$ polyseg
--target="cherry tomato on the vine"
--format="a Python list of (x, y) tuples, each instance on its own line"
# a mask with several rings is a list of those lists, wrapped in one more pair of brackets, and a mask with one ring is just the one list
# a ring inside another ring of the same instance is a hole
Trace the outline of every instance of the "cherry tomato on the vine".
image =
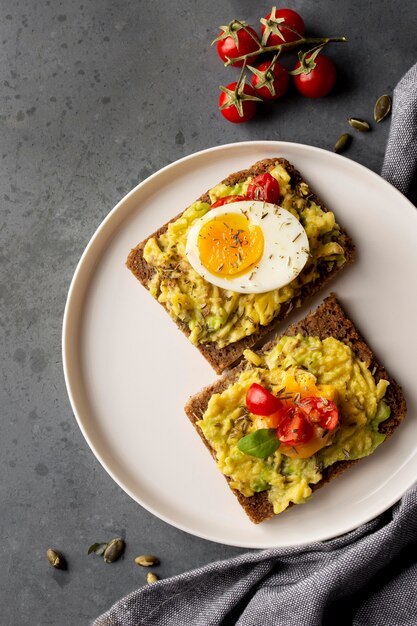
[(280, 196), (280, 187), (278, 181), (269, 173), (259, 175), (254, 178), (252, 183), (249, 184), (246, 194), (249, 199), (254, 200), (269, 202), (273, 204), (277, 204)]
[(270, 13), (265, 18), (261, 20), (262, 42), (263, 45), (272, 46), (295, 41), (303, 37), (305, 31), (305, 27), (303, 19), (297, 12), (287, 8), (277, 9), (274, 7)]
[(249, 411), (256, 415), (263, 416), (268, 416), (282, 409), (284, 406), (282, 401), (271, 393), (261, 385), (257, 383), (253, 383), (248, 390), (246, 398), (246, 404)]
[(266, 61), (253, 68), (250, 68), (253, 73), (252, 80), (252, 86), (256, 89), (256, 93), (264, 100), (274, 100), (280, 97), (286, 92), (289, 82), (289, 76), (286, 69), (278, 62)]
[[(304, 96), (312, 98), (319, 98), (327, 95), (332, 89), (336, 81), (336, 69), (334, 63), (329, 57), (319, 54), (315, 59), (315, 67), (305, 73), (304, 72), (294, 75), (294, 84), (298, 91)], [(299, 61), (295, 67), (295, 71), (301, 67), (301, 63)]]
[(240, 123), (248, 121), (254, 116), (256, 108), (256, 101), (260, 99), (256, 95), (254, 90), (251, 86), (239, 81), (239, 82), (230, 83), (227, 87), (221, 87), (221, 92), (218, 103), (221, 114), (229, 121), (233, 123)]
[(246, 200), (246, 196), (234, 195), (229, 195), (218, 200), (211, 205), (211, 209), (215, 208), (228, 204), (240, 201)]
[[(253, 52), (259, 49), (260, 43), (256, 31), (245, 23), (234, 20), (227, 26), (221, 27), (222, 29), (216, 41), (216, 45), (217, 51), (221, 59), (226, 63), (229, 59), (233, 59)], [(230, 64), (241, 68), (244, 64), (244, 59)], [(249, 57), (246, 62), (251, 63), (255, 57)]]

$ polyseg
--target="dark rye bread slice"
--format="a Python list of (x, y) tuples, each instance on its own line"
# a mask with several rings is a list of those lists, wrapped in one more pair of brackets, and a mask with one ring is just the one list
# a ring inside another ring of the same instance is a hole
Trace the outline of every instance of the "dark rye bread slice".
[[(262, 326), (253, 334), (238, 341), (221, 348), (214, 343), (201, 344), (197, 347), (218, 374), (222, 373), (225, 369), (240, 359), (244, 350), (254, 345), (279, 325), (296, 306), (300, 306), (324, 287), (343, 267), (336, 267), (313, 283), (305, 286), (295, 298), (281, 307), (279, 314), (266, 326)], [(260, 160), (250, 168), (232, 174), (222, 181), (223, 184), (230, 186), (246, 180), (250, 176), (256, 176), (272, 169), (279, 164), (283, 166), (290, 175), (292, 188), (304, 182), (301, 175), (286, 159), (280, 158)], [(181, 214), (175, 217), (131, 250), (126, 263), (127, 266), (141, 283), (147, 288), (155, 270), (144, 259), (143, 252), (147, 241), (151, 238), (157, 238), (166, 231), (169, 223), (178, 219)], [(345, 250), (346, 265), (354, 260), (354, 245), (351, 239), (345, 231), (341, 230), (342, 235), (341, 244)], [(312, 201), (318, 204), (324, 211), (329, 211), (320, 199), (312, 192), (310, 196)], [(189, 337), (190, 332), (187, 326), (179, 320), (175, 320), (180, 329)], [(210, 203), (208, 191), (199, 198), (200, 201)]]
[[(363, 361), (374, 376), (377, 381), (383, 378), (389, 380), (390, 384), (384, 398), (391, 408), (391, 416), (379, 426), (379, 431), (385, 434), (387, 438), (394, 432), (406, 415), (406, 403), (401, 388), (387, 372), (385, 368), (377, 362), (374, 354), (345, 313), (338, 302), (335, 295), (331, 293), (318, 308), (303, 319), (287, 328), (284, 334), (292, 336), (298, 334), (305, 336), (313, 336), (323, 339), (327, 337), (333, 337), (347, 344), (359, 359)], [(214, 458), (216, 454), (196, 423), (203, 415), (213, 394), (220, 393), (236, 380), (239, 374), (245, 368), (245, 360), (225, 376), (189, 399), (184, 410)], [(239, 491), (232, 489), (238, 500), (252, 522), (259, 523), (274, 516), (272, 506), (268, 499), (267, 492), (261, 492), (249, 497), (243, 496)], [(359, 460), (340, 461), (325, 469), (322, 480), (317, 484), (311, 486), (314, 491), (330, 481), (350, 467)], [(273, 340), (262, 348), (261, 352), (267, 352), (277, 341)], [(231, 481), (226, 477), (227, 482)]]

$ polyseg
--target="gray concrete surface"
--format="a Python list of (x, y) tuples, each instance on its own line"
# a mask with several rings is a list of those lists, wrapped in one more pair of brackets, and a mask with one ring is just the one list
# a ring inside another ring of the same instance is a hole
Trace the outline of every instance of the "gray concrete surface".
[[(145, 583), (145, 574), (131, 562), (139, 552), (153, 552), (161, 557), (160, 576), (167, 577), (220, 558), (237, 555), (241, 550), (204, 541), (172, 528), (136, 505), (106, 474), (86, 444), (72, 414), (63, 379), (61, 360), (61, 323), (67, 291), (76, 263), (93, 232), (116, 202), (138, 182), (173, 160), (215, 144), (254, 139), (281, 139), (331, 148), (351, 115), (370, 119), (376, 96), (390, 91), (416, 59), (417, 26), (414, 0), (370, 2), (359, 0), (296, 0), (290, 4), (301, 12), (312, 34), (348, 35), (350, 42), (328, 50), (339, 66), (339, 79), (334, 94), (319, 102), (300, 98), (293, 91), (247, 126), (227, 124), (216, 111), (218, 85), (230, 82), (237, 72), (223, 67), (209, 44), (216, 35), (218, 25), (238, 16), (253, 23), (267, 12), (271, 5), (251, 2), (184, 0), (169, 3), (123, 0), (2, 0), (0, 7), (1, 93), (0, 97), (1, 297), (2, 368), (0, 438), (1, 459), (0, 514), (0, 622), (4, 625), (85, 625), (120, 597)], [(385, 122), (368, 134), (357, 134), (347, 156), (378, 172), (381, 166), (390, 122)], [(85, 552), (92, 541), (122, 534), (128, 543), (125, 558), (110, 566)], [(65, 553), (70, 568), (65, 572), (54, 571), (46, 562), (45, 550), (51, 545)]]

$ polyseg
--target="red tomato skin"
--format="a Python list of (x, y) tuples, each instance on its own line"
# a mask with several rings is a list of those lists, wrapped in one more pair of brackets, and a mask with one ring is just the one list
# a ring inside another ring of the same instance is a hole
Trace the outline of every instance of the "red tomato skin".
[[(224, 39), (217, 41), (216, 45), (218, 54), (223, 61), (226, 62), (228, 58), (232, 59), (258, 50), (259, 46), (259, 41), (257, 33), (253, 28), (246, 26), (247, 30), (241, 29), (237, 31), (238, 47), (236, 46), (235, 42), (231, 36), (229, 36)], [(244, 60), (240, 60), (230, 64), (235, 67), (242, 67), (244, 64)], [(256, 57), (248, 57), (246, 63), (250, 65)], [(247, 32), (248, 30), (253, 36), (253, 37)]]
[(314, 428), (313, 426), (306, 417), (302, 410), (301, 411), (297, 406), (281, 423), (278, 427), (277, 431), (277, 435), (280, 441), (287, 444), (296, 446), (297, 444), (306, 443), (311, 440), (314, 434)]
[[(328, 95), (335, 85), (336, 79), (336, 68), (333, 62), (330, 58), (321, 54), (316, 57), (316, 66), (309, 74), (299, 74), (294, 76), (294, 83), (297, 90), (306, 97), (313, 98), (319, 98)], [(300, 67), (299, 61), (294, 68), (297, 69)]]
[(320, 397), (311, 396), (313, 397), (306, 397), (299, 402), (299, 408), (308, 416), (308, 420), (313, 424), (315, 424), (327, 430), (334, 430), (339, 422), (339, 415), (337, 406), (332, 400), (324, 400)]
[(292, 414), (293, 410), (291, 407), (285, 406), (280, 409), (274, 413), (266, 417), (268, 422), (268, 427), (277, 429), (284, 420)]
[[(274, 77), (274, 83), (275, 95), (272, 95), (271, 92), (267, 86), (263, 86), (260, 88), (256, 89), (256, 86), (260, 81), (259, 77), (253, 74), (252, 79), (252, 85), (256, 90), (257, 95), (264, 100), (275, 100), (281, 97), (287, 90), (289, 83), (289, 76), (287, 71), (281, 64), (276, 62), (273, 69)], [(257, 69), (263, 72), (269, 68), (271, 62), (267, 61), (257, 66)]]
[[(298, 13), (288, 8), (277, 9), (275, 16), (278, 18), (284, 18), (287, 25), (297, 31), (302, 36), (305, 34), (305, 26), (304, 21)], [(277, 35), (271, 32), (266, 43), (267, 46), (279, 45), (286, 42), (290, 42), (298, 40), (299, 38), (297, 34), (284, 27), (281, 27), (281, 31), (285, 39), (285, 42)], [(263, 35), (265, 28), (263, 24), (261, 30)], [(266, 16), (266, 19), (270, 19), (271, 13)]]
[(320, 397), (313, 396), (304, 398), (294, 407), (289, 409), (285, 417), (278, 426), (277, 431), (277, 435), (281, 442), (293, 446), (308, 443), (312, 438), (319, 427), (328, 431), (335, 429), (339, 422), (339, 416), (336, 404), (330, 400), (324, 399)]
[(284, 406), (282, 401), (271, 393), (261, 385), (254, 383), (248, 389), (246, 400), (246, 405), (250, 412), (256, 415), (263, 416), (269, 416), (281, 410)]
[(273, 204), (277, 204), (280, 196), (280, 189), (278, 181), (269, 173), (267, 173), (256, 176), (251, 184), (249, 184), (247, 191), (247, 197), (252, 200), (256, 200), (269, 202)]
[(248, 199), (244, 196), (236, 195), (232, 195), (221, 198), (211, 205), (211, 209), (215, 208), (228, 204), (240, 201), (242, 201)]
[[(234, 105), (232, 105), (220, 110), (220, 113), (229, 121), (233, 123), (241, 123), (249, 121), (254, 116), (256, 109), (256, 101), (250, 100), (243, 101), (243, 116), (240, 116), (238, 111)], [(218, 103), (220, 108), (227, 100), (227, 94), (221, 91)], [(256, 96), (255, 92), (250, 85), (244, 84), (244, 93)], [(236, 87), (237, 83), (235, 82), (227, 85), (227, 88), (233, 91)]]

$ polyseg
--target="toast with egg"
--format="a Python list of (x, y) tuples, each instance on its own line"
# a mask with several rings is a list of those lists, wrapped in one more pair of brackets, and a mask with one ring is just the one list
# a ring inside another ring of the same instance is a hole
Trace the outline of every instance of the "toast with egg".
[[(346, 347), (346, 351), (352, 353), (361, 364), (354, 367), (365, 376), (368, 382), (373, 378), (375, 389), (384, 387), (384, 396), (379, 402), (377, 412), (384, 403), (385, 415), (380, 414), (379, 421), (370, 413), (364, 426), (344, 421), (352, 419), (346, 399), (340, 404), (341, 420), (337, 433), (342, 443), (334, 442), (316, 453), (308, 461), (314, 471), (318, 467), (320, 472), (314, 476), (314, 483), (309, 485), (300, 496), (294, 489), (294, 476), (284, 472), (283, 481), (293, 490), (284, 505), (279, 502), (276, 511), (270, 497), (271, 488), (245, 495), (236, 486), (236, 480), (231, 470), (233, 460), (248, 463), (247, 456), (236, 451), (236, 444), (225, 465), (230, 475), (224, 472), (227, 482), (251, 521), (259, 523), (272, 517), (289, 506), (305, 501), (317, 489), (332, 480), (368, 454), (362, 454), (367, 449), (373, 451), (372, 447), (376, 442), (364, 443), (370, 435), (367, 429), (373, 424), (372, 436), (378, 440), (377, 445), (392, 435), (406, 415), (406, 404), (401, 388), (377, 361), (372, 351), (343, 310), (333, 293), (315, 311), (286, 329), (285, 335), (277, 338), (265, 345), (256, 355), (259, 359), (271, 353), (284, 338), (288, 342), (306, 341), (313, 336), (315, 342), (324, 341), (335, 343), (335, 339)], [(189, 399), (184, 410), (219, 467), (223, 453), (218, 453), (203, 432), (202, 425), (213, 406), (226, 407), (228, 390), (233, 403), (243, 404), (237, 393), (238, 381), (248, 376), (256, 378), (256, 367), (253, 363), (253, 352), (222, 378)], [(229, 437), (242, 418), (235, 415), (230, 421), (231, 409), (226, 417), (218, 411), (214, 416), (216, 429), (227, 428)], [(341, 360), (338, 355), (335, 376), (342, 377)], [(354, 404), (359, 402), (358, 395), (350, 398), (352, 411), (356, 411)], [(352, 378), (352, 389), (357, 393), (358, 380)], [(302, 463), (307, 459), (289, 459), (289, 463)], [(327, 459), (339, 459), (327, 465), (323, 461), (325, 454)], [(268, 458), (279, 464), (275, 453)], [(342, 444), (342, 458), (336, 457)], [(288, 459), (281, 453), (281, 464)], [(235, 472), (239, 477), (239, 468)], [(347, 431), (342, 433), (342, 427)], [(353, 429), (351, 434), (347, 429)]]
[[(311, 190), (300, 174), (285, 158), (261, 160), (248, 169), (231, 174), (218, 185), (201, 196), (195, 204), (163, 226), (131, 250), (126, 265), (136, 277), (164, 307), (179, 327), (189, 338), (218, 373), (238, 361), (246, 349), (254, 345), (282, 322), (294, 308), (298, 307), (324, 287), (345, 266), (354, 260), (354, 245), (350, 237), (336, 222), (333, 214)], [(184, 250), (180, 253), (175, 237), (186, 238), (185, 231), (194, 218), (187, 218), (188, 213), (195, 207), (195, 214), (207, 212), (218, 199), (229, 194), (241, 194), (255, 177), (270, 172), (279, 182), (282, 192), (279, 204), (296, 216), (306, 229), (310, 228), (310, 254), (306, 266), (297, 277), (281, 289), (275, 289), (266, 294), (236, 293), (212, 285), (192, 271)], [(305, 225), (306, 215), (311, 216), (311, 224)], [(193, 294), (201, 294), (198, 300)], [(313, 238), (315, 247), (311, 247)]]

